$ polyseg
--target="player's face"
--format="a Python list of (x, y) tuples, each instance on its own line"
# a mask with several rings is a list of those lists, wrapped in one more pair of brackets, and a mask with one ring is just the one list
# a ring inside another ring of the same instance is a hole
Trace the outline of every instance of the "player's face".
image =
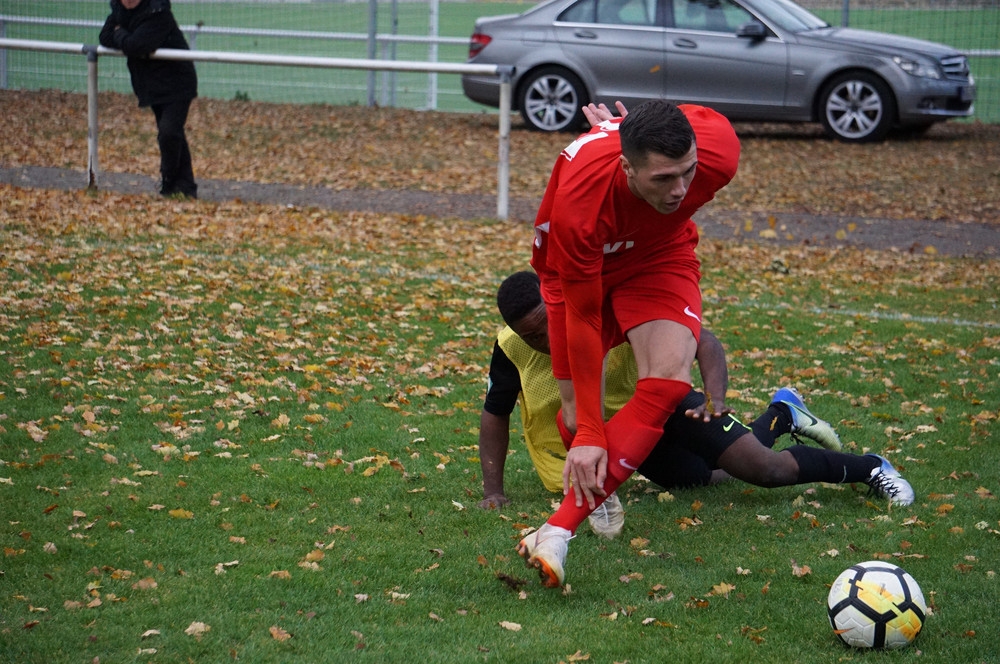
[(695, 175), (697, 164), (697, 148), (693, 143), (688, 153), (679, 159), (670, 158), (658, 153), (647, 153), (645, 162), (640, 165), (632, 164), (622, 155), (621, 164), (627, 178), (628, 185), (633, 194), (645, 201), (661, 214), (669, 214), (678, 210)]
[(547, 323), (547, 315), (544, 303), (540, 303), (537, 307), (515, 323), (509, 327), (532, 349), (545, 354), (550, 354), (550, 350)]

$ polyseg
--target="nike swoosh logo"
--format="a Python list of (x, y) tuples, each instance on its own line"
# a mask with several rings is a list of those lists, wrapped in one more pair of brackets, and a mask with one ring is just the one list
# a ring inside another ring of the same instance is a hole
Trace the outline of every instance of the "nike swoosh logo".
[(731, 430), (735, 423), (736, 422), (732, 421), (727, 425), (722, 427), (725, 432), (729, 432)]
[(701, 318), (696, 314), (690, 310), (691, 309), (687, 306), (686, 306), (683, 312), (684, 314), (697, 320), (701, 323)]
[(550, 230), (550, 223), (552, 223), (548, 221), (543, 223), (536, 226), (535, 231), (534, 246), (537, 248), (541, 248), (543, 243), (543, 233), (548, 233)]
[(810, 422), (805, 426), (813, 426), (818, 424), (820, 421), (809, 413), (803, 410), (796, 407), (795, 410), (798, 414), (809, 418)]
[(623, 467), (629, 470), (637, 472), (638, 468), (629, 464), (625, 458), (620, 458), (618, 463)]

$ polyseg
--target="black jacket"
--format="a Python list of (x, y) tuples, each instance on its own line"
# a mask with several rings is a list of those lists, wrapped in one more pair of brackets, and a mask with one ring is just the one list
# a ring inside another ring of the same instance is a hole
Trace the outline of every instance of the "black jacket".
[(188, 44), (171, 11), (170, 0), (142, 0), (138, 6), (131, 10), (125, 9), (119, 0), (110, 0), (111, 13), (101, 31), (99, 39), (101, 45), (120, 50), (126, 55), (132, 86), (141, 107), (195, 98), (197, 94), (197, 78), (193, 62), (149, 59), (148, 55), (158, 49), (189, 49)]

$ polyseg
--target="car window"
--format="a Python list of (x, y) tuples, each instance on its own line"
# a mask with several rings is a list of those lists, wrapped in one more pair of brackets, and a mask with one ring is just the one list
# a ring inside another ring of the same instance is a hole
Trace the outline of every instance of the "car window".
[(654, 25), (656, 21), (656, 8), (657, 0), (581, 0), (562, 12), (557, 20), (564, 22), (574, 22), (625, 25)]
[(681, 29), (698, 30), (727, 33), (735, 33), (740, 25), (755, 19), (749, 12), (740, 6), (728, 0), (671, 0), (673, 6), (674, 26)]
[(757, 10), (771, 22), (790, 32), (799, 32), (829, 27), (828, 23), (797, 4), (784, 0), (760, 0), (756, 4)]

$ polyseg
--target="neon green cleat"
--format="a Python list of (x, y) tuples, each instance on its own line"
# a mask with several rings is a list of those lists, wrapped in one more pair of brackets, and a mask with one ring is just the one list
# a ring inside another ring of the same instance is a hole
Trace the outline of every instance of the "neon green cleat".
[(806, 437), (814, 441), (824, 448), (835, 451), (840, 451), (842, 446), (839, 436), (829, 423), (814, 416), (805, 405), (799, 393), (793, 388), (780, 388), (772, 398), (772, 404), (780, 403), (788, 407), (791, 414), (792, 422), (791, 434), (795, 439), (799, 435)]

